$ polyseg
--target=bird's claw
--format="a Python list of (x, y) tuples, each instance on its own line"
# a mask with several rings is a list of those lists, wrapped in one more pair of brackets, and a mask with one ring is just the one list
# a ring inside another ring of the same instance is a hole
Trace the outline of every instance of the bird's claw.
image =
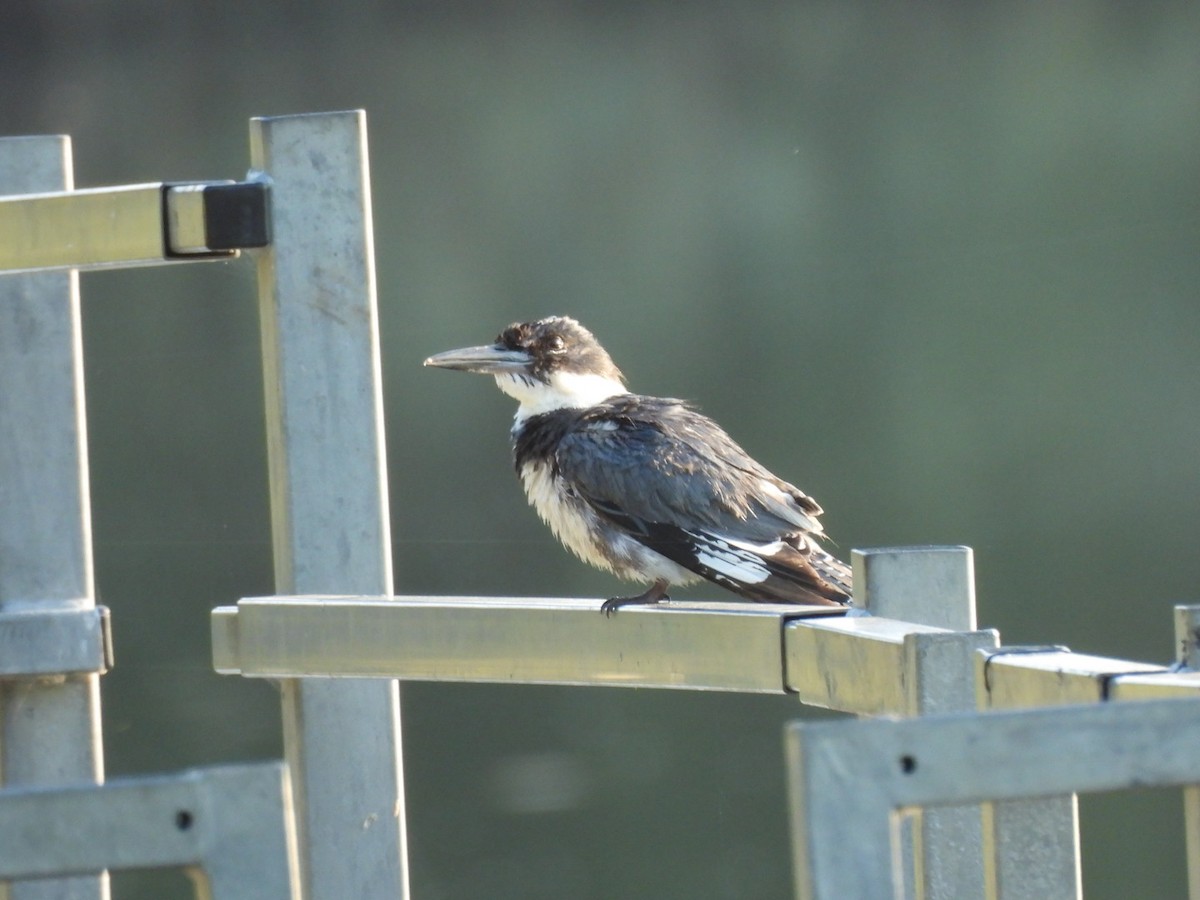
[(610, 598), (602, 603), (600, 611), (608, 619), (623, 606), (642, 605), (653, 605), (671, 598), (666, 592), (667, 586), (665, 582), (656, 582), (651, 587), (641, 594), (635, 596)]

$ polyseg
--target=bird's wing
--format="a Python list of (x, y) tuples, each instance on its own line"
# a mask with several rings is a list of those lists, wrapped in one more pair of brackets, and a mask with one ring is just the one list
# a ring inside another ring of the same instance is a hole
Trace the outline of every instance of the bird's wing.
[(592, 502), (617, 505), (627, 514), (646, 520), (698, 526), (715, 529), (747, 541), (773, 541), (794, 530), (821, 535), (820, 506), (800, 490), (773, 475), (753, 459), (713, 421), (676, 400), (623, 395), (591, 409), (581, 416), (561, 439), (554, 460), (560, 472)]
[(560, 474), (596, 512), (646, 546), (690, 570), (753, 599), (804, 600), (812, 593), (837, 597), (844, 593), (813, 568), (813, 554), (832, 560), (808, 536), (822, 534), (819, 504), (754, 461), (713, 421), (677, 401), (624, 395), (585, 413), (562, 439), (554, 456)]

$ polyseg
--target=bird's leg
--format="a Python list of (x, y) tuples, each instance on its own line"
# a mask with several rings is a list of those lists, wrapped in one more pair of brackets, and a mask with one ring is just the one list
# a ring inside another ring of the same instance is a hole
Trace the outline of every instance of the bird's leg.
[(669, 585), (665, 579), (658, 579), (643, 593), (635, 596), (627, 597), (616, 597), (606, 600), (601, 607), (601, 611), (606, 617), (610, 617), (621, 607), (631, 605), (653, 605), (670, 598), (667, 593)]

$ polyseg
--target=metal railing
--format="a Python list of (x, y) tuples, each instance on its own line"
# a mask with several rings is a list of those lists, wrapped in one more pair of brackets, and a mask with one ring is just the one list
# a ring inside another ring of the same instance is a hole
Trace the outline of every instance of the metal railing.
[[(978, 721), (977, 710), (1200, 695), (1200, 672), (1071, 653), (1064, 648), (1001, 647), (995, 631), (955, 630), (880, 615), (846, 615), (828, 608), (714, 603), (668, 603), (657, 607), (630, 608), (611, 620), (597, 615), (598, 601), (522, 598), (327, 596), (248, 598), (213, 612), (214, 663), (218, 672), (268, 678), (395, 678), (416, 681), (564, 684), (793, 694), (804, 703), (869, 716), (931, 717), (930, 724), (957, 713), (953, 721)], [(1073, 899), (1081, 894), (1075, 791), (1092, 789), (1093, 782), (1058, 781), (1059, 791), (1000, 792), (992, 795), (964, 784), (961, 795), (941, 797), (922, 814), (899, 818), (897, 845), (906, 892), (897, 897)], [(882, 609), (974, 625), (971, 555), (966, 547), (902, 548), (853, 552), (863, 602), (874, 613)], [(830, 828), (831, 811), (849, 789), (846, 781), (798, 774), (803, 768), (792, 762), (798, 896), (824, 898), (892, 896), (890, 880), (866, 893), (855, 893), (868, 875), (857, 869), (851, 879), (827, 883), (805, 874), (813, 871), (849, 878), (844, 857), (820, 859), (836, 845), (843, 855), (863, 852), (850, 827)], [(1181, 607), (1177, 613), (1178, 645), (1194, 660), (1197, 608)], [(788, 739), (795, 759), (797, 741), (805, 741), (808, 726), (797, 726)], [(1194, 800), (1189, 800), (1188, 840), (1198, 834)], [(1069, 713), (1062, 718), (1063, 735), (1075, 726)], [(807, 835), (821, 833), (823, 842), (806, 845)], [(821, 727), (834, 733), (857, 722)], [(875, 804), (885, 825), (890, 810)]]
[[(106, 867), (172, 865), (196, 871), (198, 892), (220, 897), (393, 898), (408, 896), (397, 679), (620, 686), (791, 694), (803, 703), (872, 717), (901, 716), (907, 720), (796, 725), (787, 736), (798, 896), (1074, 899), (1081, 891), (1075, 792), (1153, 783), (1184, 785), (1191, 896), (1200, 900), (1200, 777), (1183, 752), (1158, 760), (1149, 736), (1195, 741), (1195, 703), (1106, 704), (1100, 701), (1197, 695), (1197, 608), (1177, 612), (1178, 668), (1072, 654), (1061, 648), (1007, 648), (976, 624), (972, 553), (962, 546), (854, 551), (857, 611), (730, 603), (673, 603), (601, 617), (595, 600), (393, 596), (365, 124), (361, 111), (252, 120), (250, 178), (243, 182), (164, 183), (73, 191), (66, 138), (0, 140), (0, 207), (0, 271), (20, 271), (0, 278), (0, 372), (23, 388), (0, 395), (0, 689), (4, 786), (0, 793), (0, 876), (19, 900), (24, 879), (39, 878), (38, 897), (107, 897)], [(245, 599), (212, 615), (213, 657), (217, 671), (282, 681), (286, 764), (228, 767), (102, 785), (97, 677), (112, 663), (107, 614), (93, 600), (76, 269), (226, 259), (244, 250), (256, 254), (263, 338), (276, 596)], [(1052, 761), (1088, 742), (1112, 739), (1080, 772)], [(978, 714), (1084, 702), (1092, 708)], [(1043, 742), (1024, 756), (1015, 749), (1021, 736)]]

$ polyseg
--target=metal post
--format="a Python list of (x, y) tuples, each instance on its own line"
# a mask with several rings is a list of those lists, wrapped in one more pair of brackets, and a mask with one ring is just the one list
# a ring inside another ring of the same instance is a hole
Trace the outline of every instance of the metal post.
[[(259, 284), (265, 378), (276, 589), (283, 594), (344, 593), (390, 595), (392, 580), (371, 216), (364, 113), (357, 111), (251, 120), (252, 166), (270, 186), (271, 247), (259, 255)], [(401, 773), (399, 691), (395, 681), (292, 681), (283, 682), (284, 739), (295, 793), (304, 896), (310, 900), (407, 897), (403, 789)]]
[[(985, 884), (987, 899), (1036, 897), (1048, 900), (1076, 900), (1082, 896), (1082, 881), (1077, 796), (1071, 793), (1064, 796), (985, 802), (982, 806), (985, 847)], [(1099, 677), (1072, 677), (1067, 673), (1058, 674), (1052, 681), (1044, 679), (1025, 685), (1015, 676), (989, 683), (994, 671), (988, 659), (979, 665), (982, 675), (977, 681), (979, 709), (1022, 709), (1037, 705), (1098, 703), (1104, 700), (1104, 680)], [(1042, 657), (1066, 658), (1059, 666), (1065, 670), (1076, 657), (1071, 653), (1008, 654), (1002, 649), (991, 660), (1033, 661)], [(1112, 660), (1138, 670), (1140, 665)], [(1089, 658), (1084, 656), (1082, 668), (1087, 671)]]
[[(1200, 900), (1200, 786), (1192, 785), (1183, 789), (1188, 886), (1189, 900)], [(1177, 605), (1174, 612), (1175, 636), (1177, 651), (1177, 664), (1182, 668), (1194, 671), (1200, 669), (1200, 605)]]
[[(911, 634), (904, 639), (907, 715), (924, 715), (975, 709), (974, 657), (977, 650), (997, 647), (999, 637), (994, 631), (976, 632), (976, 623), (972, 550), (966, 546), (899, 548), (853, 551), (855, 599), (873, 614), (953, 630), (947, 633)], [(978, 807), (949, 807), (915, 813), (904, 820), (902, 828), (905, 867), (916, 897), (932, 900), (963, 900), (983, 896), (983, 838)]]
[[(75, 272), (0, 276), (0, 483), (0, 612), (83, 610), (94, 608), (94, 599), (78, 287)], [(0, 681), (0, 779), (9, 787), (103, 781), (98, 675), (89, 674), (57, 678)], [(72, 187), (72, 170), (69, 138), (52, 136), (0, 140), (0, 194), (54, 191)], [(105, 900), (109, 895), (107, 875), (13, 883), (8, 889), (10, 900)]]

